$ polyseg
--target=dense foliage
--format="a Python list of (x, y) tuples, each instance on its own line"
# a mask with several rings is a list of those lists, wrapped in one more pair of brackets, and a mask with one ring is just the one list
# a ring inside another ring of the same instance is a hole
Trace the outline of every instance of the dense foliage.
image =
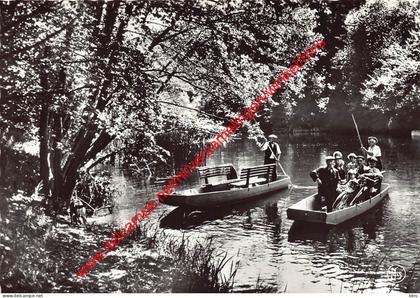
[[(162, 164), (176, 165), (175, 160), (187, 158), (208, 139), (226, 125), (231, 117), (252, 101), (279, 71), (288, 67), (293, 57), (318, 38), (324, 37), (327, 42), (326, 54), (314, 60), (290, 82), (284, 91), (278, 92), (253, 123), (245, 127), (251, 136), (257, 136), (277, 128), (328, 126), (338, 128), (346, 122), (338, 114), (348, 115), (349, 109), (372, 120), (371, 115), (383, 114), (381, 123), (398, 128), (405, 118), (404, 128), (413, 129), (419, 114), (419, 3), (414, 1), (330, 1), (295, 1), (288, 3), (276, 1), (135, 1), (62, 1), (20, 1), (0, 2), (1, 17), (0, 102), (0, 159), (4, 159), (8, 148), (21, 137), (38, 139), (40, 162), (39, 171), (50, 210), (63, 210), (68, 203), (81, 171), (85, 172), (109, 158), (122, 157), (126, 164), (135, 164), (158, 175)], [(0, 178), (6, 174), (0, 168)]]

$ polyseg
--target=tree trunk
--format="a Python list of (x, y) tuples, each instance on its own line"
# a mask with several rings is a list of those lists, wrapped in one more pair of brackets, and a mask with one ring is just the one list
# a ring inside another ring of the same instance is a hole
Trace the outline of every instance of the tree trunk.
[(61, 191), (63, 187), (63, 176), (61, 166), (62, 152), (59, 141), (60, 142), (62, 138), (62, 118), (59, 114), (55, 113), (52, 116), (52, 147), (51, 162), (51, 166), (53, 177), (52, 201), (54, 210), (61, 210), (65, 203), (62, 199)]
[(7, 148), (4, 144), (0, 143), (0, 185), (3, 185), (5, 182), (6, 175), (7, 157)]
[(40, 153), (40, 176), (43, 186), (43, 193), (46, 198), (50, 197), (49, 196), (49, 177), (48, 148), (48, 117), (49, 119), (48, 103), (44, 102), (43, 103), (41, 108), (39, 128)]
[[(114, 78), (112, 71), (112, 67), (116, 62), (117, 57), (116, 53), (122, 41), (124, 29), (127, 25), (129, 16), (131, 16), (132, 8), (131, 4), (126, 5), (125, 17), (118, 23), (119, 9), (120, 3), (116, 1), (114, 2), (108, 2), (105, 4), (101, 2), (94, 3), (96, 20), (92, 23), (94, 29), (93, 34), (93, 39), (98, 45), (96, 53), (99, 59), (108, 60), (107, 64), (99, 64), (98, 66), (103, 69), (104, 77), (102, 84), (92, 95), (90, 102), (95, 103), (96, 101), (95, 109), (76, 135), (71, 152), (62, 171), (62, 186), (59, 191), (60, 191), (61, 200), (65, 202), (69, 201), (77, 181), (79, 169), (87, 162), (91, 159), (95, 158), (97, 153), (101, 151), (111, 142), (114, 137), (109, 135), (106, 131), (100, 131), (97, 122), (97, 113), (103, 111), (110, 99), (110, 88)], [(98, 132), (100, 135), (94, 140)]]
[(85, 156), (90, 146), (95, 134), (95, 129), (88, 129), (79, 140), (78, 144), (75, 144), (74, 149), (69, 157), (68, 161), (67, 166), (64, 172), (64, 182), (62, 190), (62, 200), (69, 201), (76, 183), (79, 169), (83, 162), (86, 162)]

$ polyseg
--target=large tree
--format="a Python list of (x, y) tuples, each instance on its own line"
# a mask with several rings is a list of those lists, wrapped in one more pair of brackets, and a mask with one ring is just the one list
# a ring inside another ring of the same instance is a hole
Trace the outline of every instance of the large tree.
[[(240, 2), (213, 3), (201, 1), (192, 1), (24, 2), (1, 2), (2, 61), (1, 90), (5, 114), (13, 123), (12, 114), (27, 123), (28, 131), (35, 126), (40, 145), (40, 173), (49, 205), (58, 210), (68, 203), (80, 172), (109, 156), (123, 151), (147, 157), (158, 156), (165, 160), (166, 150), (158, 144), (174, 125), (207, 137), (250, 102), (282, 67), (287, 67), (294, 56), (321, 36), (312, 31), (316, 25), (316, 12), (305, 5), (293, 7), (276, 3), (244, 0)], [(290, 85), (290, 90), (283, 95), (289, 101), (305, 85), (307, 68)], [(273, 102), (286, 103), (277, 98)]]
[[(375, 83), (371, 81), (372, 75), (376, 78), (387, 72), (388, 67), (384, 67), (384, 61), (390, 57), (390, 53), (400, 47), (407, 47), (411, 35), (418, 31), (418, 17), (419, 2), (401, 0), (399, 1), (369, 1), (351, 10), (346, 16), (344, 26), (346, 32), (341, 38), (344, 43), (332, 59), (332, 72), (336, 74), (334, 81), (328, 81), (334, 88), (331, 92), (331, 97), (336, 98), (336, 102), (341, 101), (341, 108), (338, 103), (335, 109), (331, 109), (331, 115), (337, 120), (334, 128), (347, 123), (347, 127), (353, 125), (349, 116), (345, 123), (335, 115), (348, 114), (348, 109), (362, 115), (362, 127), (375, 128), (375, 125), (386, 129), (385, 122), (390, 115), (382, 116), (377, 110), (387, 109), (386, 105), (382, 106), (376, 104), (376, 109), (372, 109), (373, 113), (368, 111), (372, 106), (368, 99), (372, 97), (373, 88), (365, 89), (365, 83), (369, 84), (373, 87)], [(385, 94), (376, 89), (376, 97), (381, 97), (387, 101), (394, 97), (392, 93)], [(414, 81), (407, 80), (400, 87), (406, 90), (412, 89)], [(365, 96), (367, 91), (371, 94), (367, 97)], [(400, 54), (394, 53), (393, 57)], [(405, 112), (405, 116), (410, 115)]]
[[(407, 129), (419, 129), (420, 107), (420, 18), (415, 18), (415, 27), (410, 30), (408, 37), (403, 44), (395, 40), (387, 47), (382, 49), (381, 56), (381, 64), (365, 82), (362, 90), (363, 98), (363, 106), (371, 110), (380, 112), (385, 114), (389, 120), (388, 125), (389, 128), (400, 127)], [(420, 15), (420, 7), (413, 8), (413, 14)]]

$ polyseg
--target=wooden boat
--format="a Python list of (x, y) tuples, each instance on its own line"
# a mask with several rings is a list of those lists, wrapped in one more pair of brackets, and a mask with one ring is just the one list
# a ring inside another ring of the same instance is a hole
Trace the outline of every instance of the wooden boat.
[[(290, 177), (286, 175), (278, 175), (276, 179), (273, 179), (276, 168), (276, 164), (242, 168), (238, 179), (236, 171), (231, 164), (227, 164), (214, 167), (203, 167), (198, 169), (201, 179), (204, 179), (204, 183), (199, 187), (182, 191), (175, 192), (167, 197), (165, 204), (177, 206), (189, 207), (199, 209), (204, 209), (233, 204), (247, 200), (258, 196), (288, 188), (290, 181)], [(226, 180), (215, 183), (209, 183), (209, 178), (226, 175)]]
[(388, 194), (389, 184), (382, 183), (381, 190), (379, 193), (367, 200), (343, 209), (335, 210), (331, 212), (327, 212), (317, 209), (316, 196), (317, 194), (312, 195), (298, 202), (287, 209), (287, 218), (294, 220), (303, 221), (333, 225), (339, 224), (359, 215), (369, 210), (382, 201), (384, 197)]

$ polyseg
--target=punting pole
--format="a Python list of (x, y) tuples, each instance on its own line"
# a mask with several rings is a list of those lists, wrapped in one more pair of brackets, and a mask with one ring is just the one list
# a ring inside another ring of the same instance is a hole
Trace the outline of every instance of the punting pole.
[(280, 161), (276, 158), (276, 156), (270, 146), (268, 146), (268, 147), (273, 155), (274, 155), (277, 163), (285, 176), (288, 176), (285, 171), (281, 164), (280, 165)]
[(288, 176), (286, 173), (284, 169), (280, 163), (278, 159), (276, 159), (277, 162), (282, 171), (285, 176)]
[(351, 114), (353, 120), (357, 133), (358, 137), (361, 147), (363, 147), (362, 139), (361, 138), (358, 128), (356, 121), (353, 114)]

